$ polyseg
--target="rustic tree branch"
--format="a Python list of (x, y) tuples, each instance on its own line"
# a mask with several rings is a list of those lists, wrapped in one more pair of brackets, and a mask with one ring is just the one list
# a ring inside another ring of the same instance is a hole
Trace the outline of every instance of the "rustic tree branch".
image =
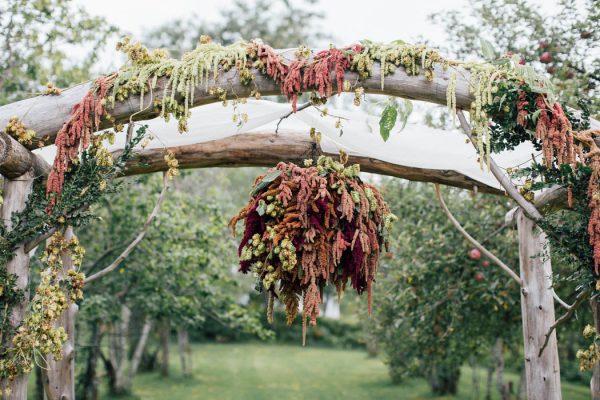
[(14, 179), (33, 169), (34, 176), (42, 176), (47, 174), (50, 169), (50, 165), (41, 157), (34, 154), (21, 144), (9, 135), (0, 131), (0, 174), (10, 179)]
[[(28, 127), (36, 132), (37, 137), (31, 148), (36, 148), (43, 137), (43, 145), (51, 144), (64, 122), (68, 119), (73, 105), (82, 99), (90, 87), (89, 82), (64, 91), (60, 96), (40, 96), (13, 103), (0, 107), (0, 127), (6, 125), (11, 116), (16, 116)], [(416, 76), (408, 75), (403, 68), (397, 68), (395, 72), (385, 77), (385, 86), (382, 90), (380, 72), (380, 64), (376, 62), (373, 66), (372, 76), (360, 82), (366, 93), (382, 94), (432, 102), (438, 104), (446, 105), (446, 91), (452, 72), (437, 65), (431, 82), (422, 74)], [(222, 87), (228, 89), (228, 94), (240, 97), (249, 97), (254, 89), (264, 96), (281, 94), (279, 85), (269, 78), (257, 71), (253, 71), (256, 77), (251, 85), (244, 85), (240, 83), (237, 70), (232, 69), (228, 71), (220, 71), (216, 80), (209, 78), (208, 85), (202, 84), (195, 89), (193, 107), (220, 101), (216, 96), (210, 94), (206, 87)], [(114, 108), (109, 108), (108, 112), (119, 122), (130, 122), (130, 116), (134, 120), (146, 120), (157, 116), (157, 111), (151, 106), (155, 100), (162, 98), (168, 78), (164, 76), (158, 80), (154, 90), (144, 96), (144, 104), (140, 107), (140, 95), (133, 95), (121, 102), (116, 102)], [(469, 106), (473, 99), (468, 84), (470, 74), (467, 70), (459, 69), (456, 91), (457, 107), (464, 108)], [(356, 72), (346, 71), (345, 78), (350, 81), (357, 81), (359, 77)], [(108, 127), (109, 122), (103, 122), (101, 129)]]
[[(272, 166), (281, 161), (298, 163), (311, 155), (314, 143), (306, 132), (281, 132), (277, 134), (270, 132), (252, 132), (200, 143), (169, 148), (175, 155), (181, 169), (192, 168), (258, 166)], [(441, 170), (407, 167), (367, 157), (350, 156), (348, 163), (359, 163), (363, 171), (418, 181), (438, 183), (472, 190), (477, 185), (480, 191), (499, 195), (504, 193), (495, 187), (491, 187), (451, 170)], [(164, 159), (165, 149), (156, 148), (137, 151), (136, 157), (128, 162), (125, 168), (124, 175), (128, 176), (160, 171), (166, 171), (169, 167)], [(338, 153), (329, 153), (319, 150), (319, 154), (323, 154), (338, 157)], [(114, 157), (118, 156), (119, 152), (115, 152)]]
[[(542, 216), (539, 211), (520, 194), (511, 181), (502, 171), (492, 158), (490, 160), (490, 169), (492, 173), (506, 191), (517, 203), (532, 220), (537, 222), (541, 220)], [(471, 128), (462, 110), (457, 110), (457, 114), (462, 128), (475, 148), (477, 149), (472, 133)], [(484, 157), (484, 155), (480, 153), (480, 157)]]
[(471, 243), (505, 272), (521, 286), (522, 284), (520, 277), (509, 267), (468, 233), (461, 225), (448, 208), (442, 196), (439, 184), (435, 184), (436, 194), (441, 207), (448, 218), (458, 231)]
[(168, 189), (168, 178), (166, 172), (163, 176), (163, 187), (161, 192), (154, 207), (140, 231), (136, 237), (122, 253), (117, 258), (114, 262), (102, 270), (86, 278), (85, 283), (87, 284), (106, 275), (118, 267), (123, 260), (127, 257), (145, 236), (152, 222), (158, 213), (165, 196)]
[(554, 330), (561, 324), (571, 319), (575, 312), (578, 307), (585, 301), (590, 298), (590, 292), (585, 291), (578, 294), (574, 303), (568, 308), (567, 312), (555, 321), (550, 327), (547, 333), (546, 333), (544, 342), (542, 346), (539, 351), (538, 355), (540, 358), (547, 346), (550, 338)]

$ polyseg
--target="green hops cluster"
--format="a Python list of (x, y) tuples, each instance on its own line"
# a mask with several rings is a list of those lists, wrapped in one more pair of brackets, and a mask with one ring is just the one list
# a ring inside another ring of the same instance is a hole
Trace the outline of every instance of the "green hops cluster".
[(260, 234), (256, 233), (252, 237), (247, 244), (242, 250), (240, 257), (241, 260), (250, 260), (253, 256), (257, 257), (265, 253), (267, 249), (265, 244), (261, 240)]
[(369, 210), (374, 212), (377, 208), (377, 201), (373, 192), (371, 188), (366, 188), (364, 189), (365, 197), (367, 198), (369, 205)]
[(291, 271), (297, 265), (296, 249), (290, 239), (286, 237), (279, 246), (277, 246), (273, 249), (273, 253), (277, 255), (281, 261), (281, 265), (284, 271)]

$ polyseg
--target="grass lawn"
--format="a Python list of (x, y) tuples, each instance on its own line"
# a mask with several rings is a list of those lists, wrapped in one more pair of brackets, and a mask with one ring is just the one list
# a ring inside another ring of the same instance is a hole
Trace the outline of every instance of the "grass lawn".
[[(380, 360), (367, 358), (365, 352), (327, 349), (310, 347), (258, 344), (203, 344), (193, 346), (194, 377), (187, 379), (181, 377), (179, 369), (179, 359), (174, 345), (171, 362), (171, 377), (164, 379), (154, 373), (138, 375), (134, 383), (134, 392), (138, 399), (217, 399), (221, 400), (234, 399), (254, 400), (265, 399), (288, 400), (302, 399), (321, 400), (343, 399), (347, 400), (358, 399), (401, 399), (412, 400), (433, 398), (425, 381), (418, 379), (410, 380), (398, 386), (390, 385), (386, 367)], [(563, 383), (563, 399), (568, 400), (589, 399), (588, 386)], [(436, 397), (436, 399), (472, 399), (471, 380), (471, 369), (464, 369), (461, 379), (458, 397)], [(480, 384), (482, 392), (485, 385), (485, 373), (480, 370)], [(517, 376), (507, 374), (506, 378), (518, 382)]]

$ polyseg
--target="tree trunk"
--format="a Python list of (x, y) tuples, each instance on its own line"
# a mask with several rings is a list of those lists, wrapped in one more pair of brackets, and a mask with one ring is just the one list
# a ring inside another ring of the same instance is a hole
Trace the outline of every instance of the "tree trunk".
[(128, 387), (131, 388), (133, 381), (133, 379), (137, 373), (144, 351), (150, 331), (152, 327), (152, 321), (147, 316), (142, 329), (141, 334), (137, 344), (136, 348), (132, 357), (128, 379)]
[(479, 373), (477, 362), (477, 359), (472, 354), (469, 358), (469, 364), (471, 368), (472, 378), (472, 386), (473, 400), (479, 400), (480, 396)]
[(167, 377), (169, 374), (169, 355), (170, 333), (170, 325), (168, 319), (162, 322), (160, 330), (161, 355), (160, 374), (163, 377)]
[[(592, 400), (600, 400), (600, 361), (594, 365), (593, 374), (590, 382), (591, 396)], [(590, 301), (592, 310), (596, 332), (600, 332), (600, 306), (597, 299), (593, 299)]]
[(185, 377), (191, 377), (193, 368), (192, 365), (192, 354), (190, 345), (189, 340), (189, 334), (187, 328), (180, 328), (178, 331), (178, 341), (182, 374)]
[(552, 274), (549, 253), (549, 244), (544, 233), (519, 209), (516, 216), (519, 240), (520, 275), (522, 280), (521, 303), (524, 345), (525, 368), (527, 387), (527, 400), (562, 400), (559, 364), (556, 335), (555, 331), (550, 335), (547, 346), (540, 357), (539, 353), (545, 341), (546, 336), (555, 320), (554, 302), (551, 290), (551, 280)]
[(110, 338), (109, 349), (109, 359), (112, 366), (112, 371), (113, 377), (109, 381), (109, 390), (112, 395), (121, 395), (127, 393), (127, 381), (125, 373), (126, 355), (126, 342), (131, 314), (131, 310), (126, 305), (122, 305), (121, 310), (121, 320), (113, 328), (113, 333)]
[(526, 398), (527, 392), (527, 388), (526, 379), (525, 368), (523, 368), (520, 375), (519, 385), (517, 395), (517, 400), (527, 400)]
[(43, 377), (42, 370), (40, 366), (35, 366), (35, 390), (34, 399), (37, 400), (45, 400), (44, 393), (44, 382)]
[(491, 400), (492, 398), (492, 389), (493, 375), (494, 369), (493, 362), (490, 362), (487, 369), (486, 390), (485, 400)]
[(427, 375), (427, 379), (433, 394), (441, 396), (446, 395), (456, 395), (458, 388), (458, 383), (460, 376), (460, 366), (454, 365), (437, 364), (433, 366)]
[(100, 353), (100, 346), (102, 338), (102, 334), (98, 321), (93, 321), (90, 325), (90, 330), (91, 334), (86, 363), (85, 371), (80, 383), (80, 393), (78, 396), (83, 400), (98, 400), (99, 395), (98, 390), (99, 382), (96, 369)]
[(372, 358), (376, 358), (379, 354), (379, 351), (377, 338), (375, 334), (369, 329), (369, 331), (366, 336), (366, 346), (368, 357)]
[(493, 354), (495, 363), (496, 375), (496, 383), (498, 391), (500, 395), (501, 400), (509, 400), (510, 396), (510, 392), (509, 385), (504, 383), (504, 370), (505, 366), (504, 359), (504, 347), (502, 338), (497, 338), (493, 348)]
[[(16, 287), (24, 292), (24, 296), (22, 301), (11, 308), (9, 323), (11, 327), (16, 329), (21, 323), (25, 314), (29, 300), (29, 256), (24, 250), (24, 246), (19, 246), (15, 251), (13, 258), (7, 262), (6, 267), (7, 274), (14, 274), (16, 277)], [(33, 185), (33, 174), (29, 172), (13, 180), (4, 178), (3, 189), (4, 202), (0, 211), (0, 217), (4, 223), (7, 229), (12, 229), (12, 223), (11, 217), (13, 213), (23, 210)], [(17, 377), (13, 380), (4, 379), (0, 381), (0, 394), (2, 390), (9, 393), (2, 398), (5, 400), (18, 400), (27, 399), (27, 386), (29, 374), (24, 374)], [(4, 348), (10, 348), (12, 345), (12, 339), (13, 335), (9, 332), (0, 334), (2, 338), (0, 345)]]
[[(62, 346), (62, 360), (55, 360), (51, 353), (46, 356), (47, 363), (43, 372), (45, 393), (48, 400), (75, 400), (75, 319), (78, 308), (77, 304), (72, 303), (56, 322), (55, 326), (62, 326), (65, 330), (67, 334), (67, 340)], [(58, 278), (63, 279), (69, 270), (73, 269), (73, 262), (70, 255), (66, 252), (61, 255), (63, 265), (63, 269), (59, 274)], [(72, 227), (68, 227), (65, 232), (64, 237), (67, 242), (73, 238), (73, 231)]]

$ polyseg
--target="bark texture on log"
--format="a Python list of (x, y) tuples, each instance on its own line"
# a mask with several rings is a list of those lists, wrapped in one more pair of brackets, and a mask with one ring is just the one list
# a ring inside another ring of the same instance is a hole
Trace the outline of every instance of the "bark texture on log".
[[(283, 132), (277, 133), (259, 132), (234, 135), (230, 137), (201, 143), (168, 148), (175, 154), (181, 168), (237, 167), (244, 166), (272, 166), (281, 161), (301, 163), (305, 158), (309, 158), (314, 149), (314, 143), (306, 133), (296, 132)], [(373, 158), (350, 156), (348, 163), (360, 163), (362, 171), (397, 177), (416, 181), (431, 182), (473, 190), (476, 185), (479, 191), (496, 194), (503, 194), (501, 190), (483, 184), (453, 170), (441, 170), (407, 167), (390, 163)], [(148, 149), (136, 152), (136, 157), (127, 163), (124, 174), (129, 176), (167, 170), (168, 166), (164, 158), (165, 149)], [(316, 148), (317, 153), (338, 157), (337, 154), (325, 153)], [(113, 155), (118, 156), (118, 152)]]
[[(600, 361), (594, 365), (592, 377), (590, 381), (591, 396), (592, 400), (600, 400)], [(594, 320), (594, 324), (596, 332), (600, 332), (600, 305), (597, 299), (590, 300)]]
[[(31, 147), (36, 149), (41, 138), (45, 145), (53, 144), (56, 135), (64, 123), (69, 117), (72, 107), (83, 98), (90, 87), (89, 82), (64, 91), (60, 96), (39, 96), (13, 103), (0, 107), (0, 127), (6, 126), (11, 117), (16, 116), (29, 128), (36, 132), (37, 139)], [(440, 65), (435, 68), (433, 81), (428, 81), (423, 74), (415, 76), (408, 75), (403, 68), (396, 68), (395, 72), (385, 77), (385, 87), (381, 89), (380, 64), (376, 62), (373, 66), (373, 75), (360, 83), (367, 93), (383, 94), (430, 102), (442, 105), (446, 105), (446, 91), (452, 72), (451, 70), (444, 71)], [(257, 90), (264, 96), (281, 94), (279, 86), (259, 72), (253, 71), (256, 77), (252, 85), (242, 85), (239, 80), (238, 71), (234, 69), (219, 73), (216, 81), (210, 75), (208, 87), (218, 86), (227, 89), (229, 96), (248, 97), (253, 90)], [(162, 98), (168, 77), (158, 79), (156, 89), (144, 96), (144, 111), (140, 111), (140, 97), (135, 95), (115, 104), (114, 109), (109, 108), (108, 112), (120, 122), (125, 122), (135, 113), (134, 120), (145, 120), (156, 116), (157, 112), (152, 107), (154, 100)], [(457, 108), (469, 108), (473, 98), (468, 89), (469, 71), (462, 70), (457, 74), (456, 95)], [(208, 93), (207, 86), (205, 82), (195, 89), (193, 107), (220, 101), (217, 97)], [(344, 75), (348, 81), (358, 81), (358, 73), (349, 71)]]
[[(77, 305), (72, 303), (56, 322), (56, 326), (62, 326), (65, 330), (67, 334), (67, 341), (63, 344), (62, 351), (62, 359), (57, 360), (49, 353), (46, 358), (46, 367), (43, 371), (45, 393), (48, 400), (75, 400), (75, 320), (78, 309)], [(73, 269), (73, 261), (69, 253), (66, 252), (61, 255), (63, 266), (62, 272), (59, 275), (59, 279), (63, 279), (67, 274), (69, 270)], [(64, 238), (67, 242), (74, 237), (72, 227), (68, 227), (65, 231)]]
[(551, 333), (548, 344), (540, 357), (539, 352), (545, 340), (545, 336), (555, 320), (554, 303), (551, 287), (551, 264), (549, 256), (549, 245), (545, 235), (520, 209), (516, 216), (519, 240), (520, 273), (523, 284), (521, 291), (521, 305), (524, 343), (525, 370), (527, 386), (527, 399), (532, 400), (562, 400), (556, 332)]
[(51, 166), (41, 157), (34, 154), (13, 138), (4, 132), (0, 132), (0, 174), (10, 179), (16, 178), (31, 170), (35, 176), (43, 176), (49, 173)]
[[(11, 229), (12, 225), (11, 217), (13, 213), (23, 210), (25, 207), (26, 201), (32, 189), (34, 177), (33, 173), (29, 171), (17, 179), (12, 180), (8, 179), (4, 179), (3, 190), (4, 202), (0, 211), (0, 215), (7, 229)], [(16, 287), (24, 291), (25, 296), (21, 303), (12, 308), (10, 319), (10, 325), (14, 328), (18, 327), (23, 319), (29, 302), (28, 288), (29, 282), (29, 265), (30, 261), (29, 254), (24, 250), (24, 246), (19, 246), (15, 251), (14, 257), (6, 264), (7, 273), (16, 275)], [(29, 374), (24, 374), (11, 381), (5, 380), (0, 380), (0, 389), (9, 389), (11, 394), (3, 398), (6, 400), (21, 400), (27, 398), (27, 386)], [(11, 346), (12, 335), (2, 334), (2, 346)]]

